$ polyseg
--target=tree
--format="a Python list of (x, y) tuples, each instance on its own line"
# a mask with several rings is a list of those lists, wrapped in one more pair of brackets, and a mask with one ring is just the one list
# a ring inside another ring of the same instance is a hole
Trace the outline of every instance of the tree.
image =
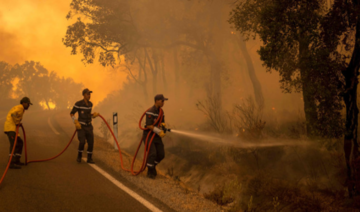
[[(127, 72), (128, 74), (127, 78), (129, 82), (134, 82), (139, 85), (141, 86), (145, 99), (148, 100), (148, 94), (147, 87), (148, 79), (146, 70), (147, 68), (146, 63), (147, 65), (147, 57), (141, 56), (137, 54), (137, 55), (132, 56), (134, 57), (132, 61), (127, 62), (125, 65), (120, 65), (119, 69), (123, 68), (123, 71)], [(143, 57), (144, 61), (141, 61)], [(145, 52), (144, 50), (144, 54), (145, 56)], [(137, 74), (136, 70), (138, 70)]]
[(80, 100), (78, 96), (81, 96), (81, 91), (84, 87), (83, 84), (79, 83), (75, 83), (73, 79), (72, 78), (58, 77), (54, 77), (54, 79), (52, 83), (52, 88), (54, 89), (54, 93), (53, 100), (56, 105), (56, 109), (67, 109), (71, 108), (76, 101)]
[[(357, 89), (360, 64), (360, 0), (335, 0), (331, 8), (321, 10), (324, 1), (272, 1), (262, 0), (260, 1), (248, 1), (238, 6), (231, 20), (239, 29), (246, 33), (253, 32), (260, 35), (264, 45), (259, 52), (264, 63), (270, 70), (272, 68), (279, 71), (283, 82), (296, 87), (297, 81), (301, 83), (298, 87), (303, 89), (305, 102), (305, 89), (311, 89), (308, 93), (315, 101), (317, 108), (317, 118), (321, 121), (325, 121), (324, 128), (329, 133), (332, 129), (326, 125), (337, 125), (342, 130), (340, 110), (342, 106), (341, 97), (346, 105), (346, 120), (345, 125), (344, 148), (348, 179), (347, 183), (350, 196), (360, 192), (360, 161), (359, 146), (357, 140), (358, 117), (357, 98)], [(245, 13), (244, 8), (250, 9), (250, 13)], [(298, 68), (300, 72), (298, 75), (293, 75)], [(255, 20), (249, 18), (256, 13)], [(265, 36), (265, 32), (270, 33)]]
[(19, 96), (28, 96), (34, 104), (40, 105), (45, 104), (50, 111), (50, 103), (56, 104), (56, 109), (66, 109), (70, 107), (77, 98), (80, 93), (83, 86), (82, 84), (76, 83), (70, 78), (61, 78), (53, 71), (50, 72), (38, 62), (30, 61), (25, 61), (25, 63), (11, 66), (4, 62), (0, 62), (0, 73), (2, 73), (2, 77), (0, 77), (2, 81), (1, 85), (3, 86), (2, 92), (4, 92), (3, 97), (10, 98), (9, 94), (13, 87), (12, 82), (17, 79), (17, 81), (15, 93)]
[[(330, 11), (327, 15), (323, 24), (323, 30), (322, 39), (326, 48), (332, 51), (333, 55), (345, 63), (345, 68), (342, 69), (342, 74), (345, 82), (343, 91), (341, 94), (344, 100), (346, 107), (346, 118), (345, 127), (344, 146), (345, 158), (347, 166), (347, 173), (348, 179), (347, 183), (350, 196), (351, 198), (354, 193), (360, 194), (360, 157), (358, 140), (358, 115), (359, 111), (357, 105), (357, 95), (358, 79), (360, 64), (360, 1), (356, 0), (349, 1), (347, 0), (335, 0), (333, 5)], [(340, 52), (338, 47), (343, 47), (346, 52)], [(347, 53), (351, 53), (349, 58)]]
[[(71, 4), (71, 10), (67, 17), (68, 19), (78, 17), (77, 22), (69, 26), (63, 41), (64, 45), (72, 48), (71, 54), (77, 54), (79, 50), (84, 57), (83, 62), (91, 64), (97, 58), (99, 63), (105, 66), (111, 66), (113, 67), (121, 61), (121, 56), (125, 55), (125, 62), (133, 63), (136, 58), (142, 69), (138, 74), (143, 73), (146, 78), (144, 83), (140, 83), (142, 87), (146, 86), (148, 78), (144, 70), (150, 70), (152, 82), (152, 94), (157, 94), (158, 76), (161, 60), (158, 55), (159, 50), (152, 47), (158, 47), (162, 40), (158, 30), (150, 29), (140, 25), (139, 20), (145, 16), (136, 10), (137, 5), (142, 5), (146, 3), (141, 1), (134, 3), (128, 0), (104, 1), (88, 0), (73, 0)], [(130, 79), (135, 80), (132, 74), (134, 72), (127, 69), (129, 74)], [(144, 95), (148, 96), (146, 89), (144, 89)], [(149, 69), (146, 68), (148, 63)]]
[(11, 97), (11, 93), (13, 88), (12, 81), (14, 80), (15, 76), (14, 72), (11, 71), (12, 66), (5, 62), (1, 61), (0, 62), (0, 94), (1, 98), (6, 99), (12, 98)]
[(22, 96), (26, 96), (30, 97), (33, 102), (39, 104), (43, 101), (48, 101), (51, 97), (51, 92), (50, 87), (48, 83), (48, 70), (43, 67), (39, 62), (29, 61), (25, 61), (25, 64), (17, 64), (12, 68), (12, 72), (14, 72), (19, 80), (16, 91), (18, 95)]
[[(233, 11), (229, 22), (235, 26), (243, 35), (248, 40), (252, 35), (254, 40), (258, 34), (263, 44), (260, 48), (259, 53), (262, 61), (269, 72), (274, 70), (279, 72), (281, 79), (281, 87), (285, 92), (302, 91), (306, 118), (306, 124), (307, 132), (309, 137), (314, 137), (319, 135), (324, 136), (336, 137), (341, 135), (341, 126), (342, 122), (339, 110), (341, 110), (341, 101), (338, 97), (340, 79), (331, 76), (336, 76), (340, 74), (339, 64), (330, 58), (330, 52), (325, 52), (321, 51), (321, 22), (324, 17), (324, 0), (319, 0), (315, 1), (311, 0), (288, 1), (286, 0), (247, 0), (239, 3)], [(318, 121), (323, 119), (330, 114), (336, 114), (331, 131), (327, 130), (323, 130), (322, 123)], [(336, 67), (327, 66), (324, 72), (324, 67), (318, 64), (319, 57), (336, 64)], [(327, 88), (326, 83), (336, 85)], [(329, 77), (320, 79), (320, 76)], [(327, 111), (326, 115), (321, 112)], [(330, 98), (333, 102), (329, 101)]]
[(241, 36), (240, 35), (238, 39), (236, 39), (236, 40), (241, 51), (247, 66), (249, 75), (253, 86), (255, 99), (258, 106), (260, 110), (263, 109), (265, 102), (264, 104), (264, 99), (262, 91), (261, 85), (256, 75), (252, 60), (246, 46), (246, 42), (245, 42), (243, 37)]
[[(222, 31), (221, 29), (227, 25), (221, 22), (222, 13), (218, 6), (224, 4), (219, 1), (215, 1), (210, 4), (205, 2), (161, 1), (155, 3), (152, 1), (138, 1), (120, 0), (112, 1), (108, 0), (104, 1), (89, 0), (73, 0), (71, 4), (71, 10), (67, 18), (78, 18), (76, 22), (69, 26), (63, 41), (65, 46), (72, 48), (72, 54), (77, 54), (79, 50), (84, 57), (83, 61), (87, 63), (93, 63), (96, 58), (104, 66), (109, 65), (113, 66), (120, 61), (121, 55), (124, 55), (126, 59), (134, 54), (140, 56), (144, 50), (152, 82), (152, 91), (155, 95), (159, 83), (158, 78), (161, 73), (163, 86), (166, 87), (166, 83), (162, 60), (164, 49), (176, 48), (183, 45), (187, 51), (198, 50), (205, 55), (210, 65), (210, 69), (211, 77), (208, 82), (213, 88), (214, 95), (221, 103), (221, 79), (223, 64), (216, 53), (221, 52), (224, 40), (221, 36), (214, 36), (222, 33), (211, 33)], [(154, 16), (149, 16), (148, 13), (157, 13), (164, 14), (166, 18), (160, 15)], [(179, 6), (175, 11), (169, 9), (175, 5)], [(206, 7), (206, 9), (196, 10), (202, 7)], [(166, 5), (169, 10), (163, 9)], [(139, 58), (141, 62), (145, 59)], [(187, 15), (190, 10), (191, 15)], [(200, 10), (202, 14), (197, 14)], [(146, 63), (142, 65), (146, 68)]]

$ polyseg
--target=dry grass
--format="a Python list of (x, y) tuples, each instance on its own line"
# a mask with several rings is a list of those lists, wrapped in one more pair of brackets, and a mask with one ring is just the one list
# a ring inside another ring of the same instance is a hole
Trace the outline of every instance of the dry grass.
[(317, 184), (301, 185), (282, 180), (267, 177), (266, 173), (261, 173), (259, 172), (252, 176), (243, 176), (240, 180), (242, 186), (227, 192), (224, 185), (219, 185), (211, 192), (205, 196), (207, 198), (215, 202), (220, 205), (229, 205), (231, 202), (229, 211), (289, 211), (330, 211), (328, 212), (337, 211), (359, 211), (358, 202), (354, 200), (348, 204), (344, 204), (345, 200), (346, 191), (342, 190), (335, 191), (326, 189), (322, 190), (315, 185)]
[(265, 126), (266, 122), (262, 120), (262, 111), (256, 106), (254, 101), (252, 97), (250, 97), (245, 100), (244, 100), (242, 104), (236, 105), (234, 107), (233, 116), (235, 120), (234, 122), (234, 126), (236, 129), (240, 138), (248, 140), (257, 140), (262, 138), (262, 132)]

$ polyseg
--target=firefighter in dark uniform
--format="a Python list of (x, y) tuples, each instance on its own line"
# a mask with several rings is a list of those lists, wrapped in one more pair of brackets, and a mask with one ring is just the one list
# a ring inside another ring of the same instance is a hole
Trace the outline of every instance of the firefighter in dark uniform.
[[(10, 143), (10, 153), (9, 158), (11, 155), (14, 144), (16, 135), (16, 127), (21, 123), (25, 110), (29, 110), (30, 105), (33, 105), (28, 97), (25, 97), (21, 99), (20, 104), (15, 106), (8, 112), (4, 126), (4, 133), (8, 136)], [(18, 169), (22, 168), (20, 166), (25, 164), (21, 162), (20, 162), (23, 146), (23, 140), (21, 139), (19, 133), (18, 135), (17, 142), (15, 148), (13, 157), (9, 167), (11, 169)]]
[[(149, 154), (147, 160), (147, 169), (148, 167), (147, 177), (152, 178), (150, 179), (155, 179), (156, 175), (157, 175), (156, 166), (164, 159), (165, 155), (164, 145), (161, 139), (165, 136), (165, 132), (156, 126), (154, 126), (156, 120), (159, 116), (160, 107), (161, 109), (164, 105), (164, 101), (168, 99), (161, 94), (155, 96), (155, 103), (153, 107), (149, 109), (146, 113), (146, 126), (147, 130), (144, 130), (143, 135), (144, 142), (150, 132), (150, 130), (154, 132), (155, 136), (150, 147)], [(164, 112), (163, 114), (161, 126), (166, 126), (164, 116)], [(148, 143), (150, 142), (152, 136), (152, 132), (149, 136)]]
[[(79, 142), (77, 162), (81, 163), (82, 154), (84, 150), (85, 142), (86, 140), (88, 144), (87, 155), (87, 163), (95, 163), (92, 158), (94, 141), (94, 138), (92, 122), (92, 118), (95, 118), (100, 114), (95, 112), (93, 114), (91, 113), (93, 105), (90, 99), (92, 91), (86, 88), (82, 93), (84, 99), (75, 103), (71, 112), (70, 111), (70, 115), (76, 127)], [(78, 112), (78, 118), (77, 120), (74, 113)]]

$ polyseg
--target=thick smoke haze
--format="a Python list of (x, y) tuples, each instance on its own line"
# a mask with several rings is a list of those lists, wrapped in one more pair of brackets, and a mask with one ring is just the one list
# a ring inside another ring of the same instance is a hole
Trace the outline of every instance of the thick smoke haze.
[[(70, 51), (61, 42), (68, 25), (72, 23), (73, 19), (68, 21), (65, 17), (69, 10), (70, 0), (66, 1), (43, 1), (27, 0), (3, 1), (0, 2), (0, 25), (1, 47), (0, 60), (6, 61), (11, 64), (20, 63), (26, 60), (38, 61), (49, 70), (57, 72), (60, 76), (71, 77), (77, 82), (81, 83), (95, 91), (93, 98), (94, 104), (105, 98), (107, 94), (122, 87), (122, 83), (127, 79), (123, 72), (115, 72), (110, 70), (113, 68), (105, 68), (97, 63), (84, 65), (81, 61), (81, 55), (70, 55)], [(279, 87), (278, 78), (277, 73), (267, 74), (264, 69), (257, 53), (258, 45), (254, 42), (248, 45), (258, 79), (262, 85), (265, 98), (266, 109), (270, 109), (293, 108), (298, 109), (302, 108), (300, 96), (283, 95)], [(251, 83), (246, 72), (246, 65), (242, 71), (245, 73), (236, 73), (236, 68), (234, 67), (229, 76), (231, 84), (241, 84), (242, 88), (238, 89), (230, 87), (231, 93), (236, 92), (240, 94), (245, 94), (244, 97), (253, 93)], [(150, 21), (154, 22), (162, 19), (153, 15), (145, 16), (151, 13), (151, 6), (143, 17), (139, 17), (139, 23), (147, 17), (152, 17)], [(231, 32), (230, 26), (226, 21), (230, 7), (228, 8), (224, 7), (222, 10), (224, 19), (222, 20)], [(231, 95), (224, 95), (225, 100), (235, 98)], [(172, 5), (169, 3), (163, 6), (165, 9)], [(234, 58), (240, 59), (241, 54)], [(242, 77), (246, 79), (238, 79)]]
[[(83, 83), (85, 87), (88, 87), (94, 91), (92, 100), (95, 104), (100, 101), (109, 93), (120, 88), (125, 78), (123, 73), (108, 72), (105, 68), (98, 64), (84, 65), (81, 61), (81, 57), (77, 55), (70, 55), (70, 51), (62, 44), (62, 39), (70, 22), (66, 18), (71, 1), (53, 1), (20, 0), (10, 1), (0, 0), (0, 46), (1, 50), (0, 55), (0, 61), (4, 61), (13, 65), (16, 63), (22, 63), (26, 60), (38, 61), (46, 68), (50, 71), (55, 71), (59, 76), (70, 77), (74, 79), (76, 83)], [(81, 92), (78, 97), (81, 99)]]

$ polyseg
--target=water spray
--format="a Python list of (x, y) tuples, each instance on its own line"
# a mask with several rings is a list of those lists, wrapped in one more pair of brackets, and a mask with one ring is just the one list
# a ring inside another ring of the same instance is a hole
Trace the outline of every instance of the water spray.
[(256, 142), (250, 142), (238, 139), (239, 138), (230, 137), (226, 137), (218, 135), (207, 135), (199, 133), (192, 132), (179, 130), (171, 130), (172, 133), (188, 137), (195, 139), (213, 143), (231, 145), (231, 146), (235, 146), (240, 148), (244, 148), (265, 147), (286, 146), (300, 146), (309, 145), (309, 143), (305, 142), (293, 141), (289, 142), (269, 141), (271, 140), (266, 141)]

